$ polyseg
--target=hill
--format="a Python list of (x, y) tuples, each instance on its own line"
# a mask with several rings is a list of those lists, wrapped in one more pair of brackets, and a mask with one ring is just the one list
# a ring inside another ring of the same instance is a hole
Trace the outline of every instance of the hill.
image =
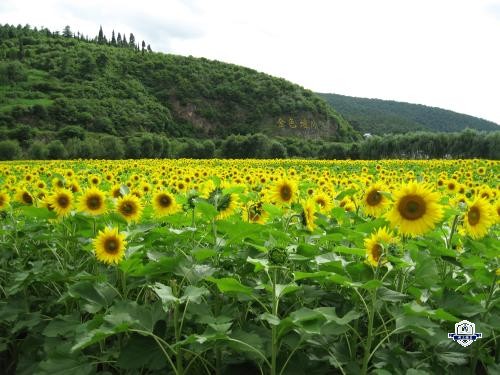
[(19, 126), (29, 126), (38, 138), (50, 140), (58, 130), (69, 125), (78, 127), (87, 132), (105, 133), (122, 137), (137, 132), (150, 132), (172, 137), (219, 138), (234, 134), (262, 133), (273, 136), (295, 136), (305, 138), (323, 138), (335, 140), (351, 140), (357, 136), (347, 122), (321, 98), (312, 92), (290, 82), (243, 67), (205, 59), (152, 52), (150, 48), (125, 39), (107, 41), (102, 34), (91, 40), (72, 33), (68, 26), (62, 35), (45, 29), (6, 25), (0, 27), (0, 136)]
[(323, 98), (344, 117), (348, 120), (355, 129), (362, 133), (380, 134), (395, 133), (402, 133), (418, 131), (445, 132), (458, 132), (468, 128), (485, 131), (491, 131), (500, 130), (500, 126), (492, 122), (475, 117), (438, 108), (415, 104), (376, 99), (359, 98), (334, 94), (318, 94)]

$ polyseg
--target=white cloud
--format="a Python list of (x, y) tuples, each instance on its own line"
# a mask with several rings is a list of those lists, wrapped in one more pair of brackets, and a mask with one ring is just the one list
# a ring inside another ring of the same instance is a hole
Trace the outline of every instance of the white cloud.
[(154, 49), (178, 54), (200, 56), (243, 65), (277, 76), (283, 77), (315, 91), (406, 101), (441, 107), (485, 118), (500, 123), (500, 107), (497, 103), (500, 87), (498, 36), (500, 32), (500, 2), (488, 0), (311, 0), (307, 2), (296, 0), (256, 0), (252, 1), (216, 0), (181, 0), (129, 2), (114, 0), (104, 2), (96, 0), (70, 1), (2, 0), (3, 8), (0, 14), (0, 23), (43, 25), (53, 29), (62, 29), (66, 24), (89, 35), (96, 35), (100, 23), (109, 36), (111, 30), (135, 34), (137, 40), (145, 39)]

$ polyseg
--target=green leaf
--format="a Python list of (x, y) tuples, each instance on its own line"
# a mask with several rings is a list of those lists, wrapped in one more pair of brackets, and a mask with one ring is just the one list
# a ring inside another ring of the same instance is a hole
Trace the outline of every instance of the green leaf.
[(24, 215), (28, 218), (50, 219), (54, 219), (58, 217), (54, 211), (50, 211), (46, 208), (41, 208), (33, 206), (22, 206), (19, 208)]
[(303, 272), (297, 271), (293, 273), (295, 282), (296, 281), (306, 279), (323, 279), (331, 275), (331, 272), (324, 271), (310, 272)]
[(226, 278), (216, 279), (212, 277), (209, 277), (205, 280), (215, 283), (218, 287), (221, 292), (226, 293), (241, 293), (247, 295), (251, 295), (253, 290), (249, 287), (243, 285), (237, 280), (233, 278)]
[(318, 312), (324, 316), (328, 322), (334, 322), (339, 325), (345, 325), (354, 320), (362, 316), (363, 314), (354, 310), (352, 310), (347, 313), (341, 318), (337, 315), (335, 307), (320, 307), (313, 310)]
[(199, 200), (196, 204), (195, 209), (196, 211), (201, 213), (203, 218), (207, 220), (211, 220), (217, 216), (218, 212), (216, 208), (211, 204), (205, 201), (201, 200)]
[(184, 290), (183, 295), (180, 299), (183, 303), (188, 301), (191, 303), (195, 303), (197, 304), (202, 302), (202, 297), (209, 294), (209, 291), (204, 287), (196, 287), (192, 285), (188, 285)]
[(366, 254), (366, 253), (365, 249), (351, 247), (341, 246), (337, 246), (332, 250), (337, 253), (350, 254), (364, 257)]
[(259, 319), (262, 320), (267, 321), (270, 325), (274, 325), (275, 326), (279, 325), (281, 320), (276, 316), (267, 312), (265, 312), (259, 316)]
[(340, 193), (335, 197), (335, 200), (339, 201), (343, 199), (343, 198), (347, 196), (351, 196), (357, 193), (357, 190), (355, 189), (347, 189)]
[(284, 285), (282, 284), (276, 284), (275, 291), (276, 289), (276, 296), (274, 297), (280, 298), (286, 295), (294, 292), (300, 289), (300, 287), (293, 283), (292, 283)]
[(179, 298), (178, 298), (173, 295), (172, 288), (161, 283), (157, 282), (151, 287), (152, 289), (158, 296), (162, 302), (162, 305), (165, 312), (167, 312), (170, 310), (171, 306), (180, 302)]
[(76, 375), (85, 375), (90, 374), (94, 372), (93, 366), (88, 361), (86, 358), (82, 357), (83, 358), (50, 358), (44, 361), (39, 364), (39, 370), (35, 373), (42, 375), (65, 375), (69, 374)]
[(393, 290), (387, 288), (383, 286), (381, 286), (377, 291), (377, 298), (384, 301), (393, 302), (398, 302), (402, 301), (408, 297), (406, 294), (403, 294)]
[(116, 290), (106, 283), (95, 283), (88, 281), (80, 281), (70, 286), (68, 291), (70, 296), (76, 298), (81, 298), (91, 303), (91, 305), (86, 306), (91, 310), (88, 312), (97, 312), (102, 308), (110, 306), (117, 294)]
[(163, 354), (160, 348), (153, 338), (147, 336), (133, 335), (130, 339), (120, 351), (117, 363), (120, 368), (128, 370), (141, 369), (139, 368), (146, 367), (151, 370), (159, 370), (167, 364)]

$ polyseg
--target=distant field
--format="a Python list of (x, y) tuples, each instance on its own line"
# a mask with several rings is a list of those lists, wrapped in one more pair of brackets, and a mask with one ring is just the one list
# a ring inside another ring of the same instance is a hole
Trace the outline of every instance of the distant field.
[[(0, 163), (0, 359), (5, 373), (70, 374), (112, 373), (231, 374), (254, 374), (447, 373), (481, 367), (492, 371), (498, 368), (500, 245), (499, 161), (479, 160), (413, 161), (216, 160), (154, 160), (108, 161), (25, 161)], [(475, 324), (482, 337), (466, 349), (447, 337), (464, 318)]]

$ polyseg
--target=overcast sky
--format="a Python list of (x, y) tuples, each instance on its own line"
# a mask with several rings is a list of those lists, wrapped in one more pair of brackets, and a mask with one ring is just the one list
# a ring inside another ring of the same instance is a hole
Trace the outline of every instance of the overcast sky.
[(397, 100), (440, 107), (484, 118), (500, 124), (500, 0), (262, 0), (106, 0), (0, 0), (0, 24), (27, 24), (61, 31), (65, 25), (94, 37), (101, 24), (108, 37), (113, 29), (117, 32), (133, 33), (139, 41), (145, 40), (156, 51), (209, 58), (242, 65), (286, 79), (317, 92), (328, 92), (354, 96)]

